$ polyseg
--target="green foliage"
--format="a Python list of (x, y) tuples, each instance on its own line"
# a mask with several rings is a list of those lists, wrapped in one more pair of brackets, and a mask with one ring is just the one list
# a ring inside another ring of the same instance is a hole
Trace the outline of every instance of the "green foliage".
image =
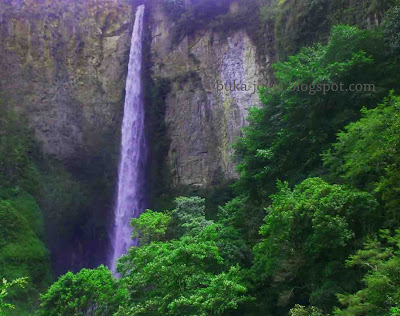
[(12, 292), (9, 297), (10, 302), (16, 305), (15, 314), (12, 311), (10, 315), (20, 315), (35, 306), (39, 291), (49, 284), (50, 280), (50, 263), (48, 252), (41, 239), (43, 236), (43, 230), (40, 209), (31, 196), (22, 191), (19, 192), (11, 191), (5, 200), (0, 198), (0, 275), (8, 279), (16, 279), (22, 276), (27, 276), (26, 281), (27, 285), (24, 289), (17, 292)]
[[(287, 62), (275, 64), (277, 84), (284, 87), (283, 91), (267, 88), (260, 91), (260, 97), (265, 106), (261, 108), (255, 108), (250, 111), (249, 126), (244, 128), (244, 136), (235, 144), (235, 152), (241, 177), (237, 185), (239, 193), (245, 193), (258, 200), (266, 199), (274, 190), (274, 183), (278, 177), (291, 183), (297, 183), (308, 176), (320, 175), (323, 171), (320, 155), (334, 139), (335, 133), (353, 120), (357, 119), (362, 106), (374, 107), (394, 84), (399, 82), (398, 74), (393, 73), (392, 65), (385, 64), (382, 50), (384, 43), (380, 32), (359, 29), (347, 26), (338, 26), (333, 29), (329, 43), (325, 46), (319, 45), (312, 48), (304, 48), (296, 56), (291, 56)], [(346, 88), (353, 83), (367, 84), (372, 82), (375, 84), (375, 90), (359, 92), (343, 91), (331, 91), (321, 92), (322, 84), (342, 84)], [(298, 91), (296, 87), (304, 84), (312, 88), (307, 92)]]
[[(204, 219), (204, 199), (195, 197), (191, 198), (180, 197), (176, 200), (177, 208), (171, 213), (174, 220), (171, 224), (182, 228), (176, 235), (177, 239), (165, 241), (153, 241), (138, 248), (133, 246), (127, 255), (122, 257), (119, 262), (118, 270), (121, 274), (123, 285), (127, 287), (130, 296), (115, 315), (222, 315), (225, 311), (237, 309), (240, 303), (250, 300), (249, 296), (238, 266), (226, 266), (220, 252), (218, 225)], [(153, 219), (159, 216), (154, 213), (149, 213), (152, 219), (147, 222), (151, 227), (143, 228), (147, 224), (141, 221), (142, 231), (151, 231), (154, 223)], [(165, 231), (165, 227), (161, 230)]]
[(357, 25), (360, 27), (371, 27), (379, 25), (382, 21), (383, 17), (386, 12), (395, 1), (396, 0), (366, 0), (362, 1), (342, 0), (334, 0), (332, 4), (333, 11), (331, 15), (331, 19), (333, 24), (344, 23), (352, 25)]
[(388, 315), (393, 316), (399, 316), (400, 314), (400, 308), (396, 307), (392, 307), (390, 311), (390, 314)]
[(205, 199), (198, 197), (179, 197), (175, 199), (176, 207), (172, 212), (173, 223), (175, 226), (175, 235), (179, 237), (186, 234), (196, 235), (198, 233), (204, 228), (213, 222), (206, 220), (205, 215)]
[[(360, 246), (367, 235), (386, 225), (398, 225), (398, 148), (397, 98), (392, 96), (386, 101), (388, 109), (366, 110), (375, 107), (391, 88), (399, 86), (400, 78), (393, 70), (398, 68), (397, 58), (389, 48), (387, 37), (381, 29), (363, 30), (350, 26), (335, 26), (327, 44), (301, 49), (299, 53), (275, 64), (276, 85), (284, 89), (262, 89), (259, 95), (265, 107), (250, 109), (249, 126), (244, 129), (244, 135), (235, 145), (235, 152), (241, 177), (235, 187), (239, 195), (220, 210), (221, 222), (231, 224), (244, 238), (247, 243), (256, 243), (261, 212), (267, 206), (267, 216), (260, 232), (264, 238), (254, 249), (253, 286), (260, 310), (266, 311), (271, 305), (274, 313), (285, 314), (295, 302), (304, 305), (310, 304), (329, 312), (336, 303), (335, 294), (345, 291), (354, 291), (359, 285), (359, 271), (354, 267), (352, 271), (345, 269), (344, 264), (345, 258)], [(274, 181), (279, 178), (294, 186), (305, 178), (327, 175), (321, 156), (335, 139), (335, 134), (360, 116), (360, 109), (365, 117), (346, 128), (332, 152), (323, 158), (333, 172), (332, 180), (345, 183), (370, 192), (361, 192), (346, 186), (330, 185), (320, 179), (308, 179), (290, 191), (288, 184), (279, 186), (279, 193), (271, 196), (275, 191)], [(350, 92), (318, 91), (318, 84), (336, 84), (346, 88), (353, 83), (374, 83), (374, 91)], [(307, 306), (293, 310), (298, 313), (311, 313)], [(298, 91), (296, 87), (304, 84), (310, 89), (306, 92)], [(355, 174), (354, 178), (346, 176), (347, 171)], [(277, 6), (290, 5), (290, 0)], [(390, 213), (382, 212), (382, 203), (386, 209)], [(371, 194), (375, 195), (381, 206)]]
[[(220, 210), (221, 221), (234, 227), (246, 241), (256, 243), (261, 211), (267, 207), (265, 222), (260, 231), (263, 240), (254, 247), (253, 288), (261, 311), (272, 307), (272, 313), (285, 314), (296, 303), (303, 305), (310, 304), (329, 312), (337, 302), (334, 294), (357, 290), (361, 272), (355, 268), (345, 269), (344, 262), (348, 255), (359, 248), (366, 237), (389, 224), (398, 225), (398, 148), (397, 98), (392, 96), (386, 101), (388, 110), (384, 111), (385, 105), (372, 110), (391, 88), (399, 85), (399, 75), (392, 71), (398, 66), (395, 56), (391, 53), (381, 29), (363, 30), (349, 26), (335, 26), (327, 44), (301, 49), (299, 53), (275, 64), (276, 85), (282, 85), (284, 89), (263, 89), (259, 95), (265, 107), (250, 109), (249, 126), (244, 129), (244, 136), (235, 144), (235, 152), (241, 177), (236, 185), (238, 196)], [(362, 192), (345, 185), (331, 185), (318, 178), (307, 179), (292, 190), (288, 186), (300, 183), (303, 179), (327, 174), (320, 157), (335, 139), (335, 133), (359, 118), (362, 107), (364, 118), (346, 127), (333, 151), (324, 158), (333, 171), (334, 179), (370, 192)], [(336, 84), (341, 83), (346, 88), (353, 83), (374, 83), (375, 91), (351, 92), (318, 91), (318, 84)], [(292, 312), (307, 314), (313, 311), (307, 307), (296, 307)], [(277, 179), (287, 180), (289, 184), (279, 184), (277, 194), (270, 196), (275, 192), (274, 183)], [(310, 89), (306, 92), (299, 91), (294, 88), (305, 84)], [(384, 202), (389, 213), (384, 213), (378, 202)], [(346, 176), (347, 171), (355, 174), (354, 179)]]
[(363, 117), (358, 121), (347, 126), (344, 131), (338, 134), (338, 141), (333, 145), (333, 149), (327, 153), (324, 157), (325, 164), (330, 167), (333, 174), (347, 182), (355, 186), (375, 193), (383, 201), (388, 212), (385, 219), (390, 223), (397, 224), (399, 219), (398, 208), (400, 201), (399, 189), (400, 167), (400, 138), (399, 134), (400, 124), (400, 98), (391, 94), (384, 102), (375, 109), (369, 110), (363, 108), (362, 113)]
[(324, 315), (321, 310), (318, 309), (314, 307), (307, 307), (299, 305), (297, 305), (289, 311), (289, 316), (324, 316)]
[[(127, 257), (121, 259), (121, 264), (119, 270), (122, 274), (127, 285), (130, 295), (128, 306), (121, 309), (116, 315), (207, 315), (207, 312), (214, 311), (217, 316), (219, 309), (222, 313), (225, 309), (237, 306), (237, 303), (247, 299), (244, 295), (247, 290), (241, 283), (237, 270), (232, 269), (226, 276), (217, 272), (222, 269), (222, 259), (219, 254), (216, 242), (217, 234), (214, 226), (205, 229), (199, 237), (185, 236), (167, 243), (154, 242), (139, 248), (131, 248)], [(225, 282), (228, 286), (229, 296), (225, 296), (226, 287), (216, 288), (218, 284), (224, 285)], [(216, 293), (218, 296), (207, 298), (212, 293)], [(229, 279), (226, 281), (221, 283), (221, 279)], [(129, 276), (125, 271), (130, 271)]]
[(153, 241), (162, 241), (165, 237), (166, 231), (171, 220), (171, 216), (170, 215), (158, 212), (154, 212), (150, 210), (146, 210), (145, 212), (141, 214), (139, 218), (133, 218), (131, 222), (131, 226), (133, 227), (133, 231), (132, 238), (134, 239), (139, 237), (140, 243), (142, 245), (147, 244)]
[[(344, 261), (354, 248), (357, 248), (368, 233), (376, 230), (378, 216), (376, 215), (377, 201), (369, 194), (337, 185), (331, 185), (318, 178), (312, 178), (304, 181), (292, 191), (285, 182), (278, 185), (279, 192), (272, 197), (273, 203), (267, 210), (267, 215), (259, 233), (265, 238), (254, 248), (255, 258), (254, 268), (258, 281), (269, 277), (278, 291), (279, 304), (284, 306), (295, 300), (297, 295), (306, 295), (309, 302), (317, 307), (327, 309), (335, 303), (334, 294), (344, 288), (350, 288), (354, 283), (350, 274), (344, 270)], [(296, 289), (302, 289), (302, 294), (297, 294)]]
[(252, 299), (245, 295), (247, 291), (246, 287), (243, 284), (243, 278), (241, 275), (241, 270), (237, 267), (231, 267), (228, 272), (224, 272), (217, 275), (210, 280), (210, 284), (205, 288), (199, 288), (194, 295), (190, 295), (189, 297), (183, 297), (170, 305), (173, 315), (190, 315), (183, 311), (186, 309), (194, 309), (199, 311), (192, 314), (194, 315), (202, 315), (206, 316), (211, 314), (216, 315), (222, 315), (227, 311), (237, 309), (239, 304)]
[(126, 297), (126, 292), (118, 287), (118, 283), (109, 270), (102, 265), (95, 269), (83, 269), (76, 274), (69, 272), (62, 276), (49, 288), (47, 292), (40, 297), (41, 301), (40, 308), (35, 315), (42, 316), (49, 316), (70, 315), (79, 316), (88, 315), (92, 316), (97, 315), (112, 315), (117, 310), (119, 305)]
[(27, 282), (26, 278), (20, 278), (16, 279), (11, 282), (7, 282), (7, 280), (3, 278), (1, 283), (0, 286), (0, 316), (7, 316), (6, 311), (10, 309), (14, 309), (15, 307), (14, 305), (6, 302), (5, 299), (9, 293), (9, 289), (16, 285), (21, 287), (24, 288)]
[(34, 198), (29, 194), (22, 190), (18, 186), (13, 189), (9, 190), (3, 190), (3, 194), (0, 198), (9, 202), (12, 207), (20, 214), (24, 217), (29, 224), (31, 228), (36, 235), (39, 239), (44, 240), (43, 223), (43, 218), (41, 210), (38, 205)]
[(303, 0), (289, 0), (285, 1), (280, 1), (274, 5), (265, 7), (261, 11), (264, 20), (275, 20), (275, 44), (279, 60), (284, 60), (290, 55), (297, 53), (301, 47), (313, 45), (319, 42), (324, 43), (328, 41), (330, 31), (333, 25), (342, 24), (355, 25), (362, 28), (370, 28), (381, 23), (385, 13), (394, 1), (392, 0), (366, 0), (362, 1), (344, 0), (317, 0), (313, 1)]
[(342, 294), (338, 295), (339, 300), (346, 308), (335, 310), (335, 315), (352, 316), (363, 315), (367, 316), (392, 315), (398, 315), (400, 295), (400, 253), (399, 249), (400, 245), (400, 230), (398, 230), (394, 236), (391, 236), (388, 231), (382, 231), (380, 235), (380, 239), (375, 238), (368, 241), (365, 245), (364, 249), (360, 250), (347, 261), (348, 267), (359, 266), (368, 271), (363, 280), (365, 287), (353, 294)]
[[(318, 42), (327, 38), (331, 26), (327, 17), (330, 11), (330, 1), (326, 0), (319, 0), (313, 1), (303, 0), (297, 1), (292, 0), (288, 1), (281, 1), (270, 9), (264, 9), (263, 16), (268, 17), (267, 12), (272, 12), (275, 17), (275, 27), (276, 49), (278, 54), (278, 58), (282, 60), (288, 55), (296, 53), (300, 47)], [(314, 31), (318, 28), (318, 32)]]
[(265, 213), (263, 207), (251, 200), (246, 194), (234, 198), (223, 206), (219, 208), (218, 218), (220, 223), (224, 225), (234, 227), (250, 247), (251, 247), (259, 241), (259, 228), (265, 216)]
[(383, 24), (383, 29), (385, 40), (391, 49), (392, 55), (398, 55), (400, 52), (400, 14), (400, 2), (397, 0), (397, 5), (392, 7), (387, 13), (386, 17)]
[[(18, 115), (13, 104), (2, 98), (0, 102), (0, 221), (0, 275), (5, 278), (17, 280), (15, 284), (26, 284), (25, 289), (5, 291), (9, 294), (7, 304), (13, 305), (13, 310), (8, 311), (7, 315), (24, 315), (34, 309), (37, 300), (38, 294), (50, 281), (50, 262), (48, 252), (44, 244), (43, 220), (41, 210), (31, 194), (38, 196), (41, 189), (41, 180), (39, 171), (32, 159), (36, 151), (31, 132), (24, 118)], [(4, 284), (5, 288), (14, 283)], [(23, 275), (28, 278), (20, 279)]]
[(0, 184), (4, 185), (13, 186), (19, 185), (25, 188), (31, 193), (37, 192), (38, 180), (38, 172), (35, 166), (30, 159), (30, 152), (34, 150), (34, 146), (32, 138), (32, 134), (23, 118), (17, 114), (15, 107), (4, 99), (0, 97), (0, 180)]
[(72, 238), (74, 228), (79, 222), (82, 215), (81, 211), (87, 207), (88, 200), (85, 188), (60, 165), (54, 163), (46, 166), (48, 169), (42, 174), (43, 184), (39, 200), (42, 207), (45, 211), (48, 235), (52, 236), (54, 243), (60, 246), (64, 243), (68, 243)]

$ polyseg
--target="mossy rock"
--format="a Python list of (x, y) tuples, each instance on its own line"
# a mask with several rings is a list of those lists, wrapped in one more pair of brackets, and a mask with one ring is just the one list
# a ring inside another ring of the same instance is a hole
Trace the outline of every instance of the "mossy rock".
[(25, 192), (21, 192), (18, 196), (14, 196), (9, 200), (11, 205), (22, 215), (23, 215), (36, 235), (41, 239), (45, 238), (44, 237), (43, 232), (43, 225), (42, 214), (40, 209), (38, 205), (34, 199), (31, 195)]
[(42, 233), (42, 223), (40, 210), (34, 199), (28, 194), (24, 192), (20, 192), (6, 200), (1, 198), (0, 203), (0, 277), (11, 281), (17, 278), (24, 277), (28, 277), (28, 285), (23, 289), (14, 289), (10, 294), (8, 298), (17, 308), (13, 311), (9, 311), (10, 315), (22, 315), (27, 314), (33, 310), (38, 298), (38, 294), (49, 284), (51, 279), (49, 254), (41, 239)]

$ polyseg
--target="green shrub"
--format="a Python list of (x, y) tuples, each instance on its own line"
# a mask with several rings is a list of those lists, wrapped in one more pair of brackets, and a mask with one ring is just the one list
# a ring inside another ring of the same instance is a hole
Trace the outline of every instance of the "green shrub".
[(367, 235), (379, 229), (379, 215), (377, 211), (378, 204), (372, 195), (342, 186), (329, 184), (319, 178), (309, 178), (291, 190), (286, 183), (278, 183), (278, 193), (272, 196), (273, 203), (267, 210), (267, 214), (260, 230), (263, 240), (254, 248), (255, 258), (254, 266), (256, 283), (269, 279), (278, 299), (277, 305), (286, 306), (304, 301), (328, 311), (336, 303), (335, 294), (346, 289), (353, 289), (358, 280), (354, 272), (346, 270), (344, 266), (345, 260), (354, 248), (359, 248)]
[(352, 185), (375, 194), (383, 203), (386, 210), (385, 219), (387, 225), (397, 225), (400, 219), (398, 209), (400, 202), (400, 185), (399, 181), (400, 177), (400, 138), (399, 134), (400, 124), (400, 98), (391, 94), (383, 103), (376, 108), (371, 110), (363, 109), (362, 112), (363, 117), (359, 121), (349, 124), (344, 131), (339, 133), (337, 141), (333, 146), (332, 150), (328, 151), (324, 157), (325, 164), (331, 169), (332, 174)]
[(285, 1), (280, 1), (275, 5), (263, 8), (261, 12), (264, 20), (275, 19), (275, 33), (276, 47), (278, 58), (282, 60), (295, 53), (303, 46), (309, 46), (319, 42), (325, 43), (328, 39), (330, 30), (333, 25), (342, 24), (355, 25), (362, 28), (370, 28), (376, 26), (382, 22), (384, 14), (389, 8), (393, 4), (394, 0), (367, 0), (363, 1), (341, 0), (316, 0), (312, 1), (306, 0), (287, 0)]
[(62, 276), (50, 287), (46, 293), (40, 296), (41, 303), (40, 308), (35, 315), (42, 316), (70, 315), (79, 316), (112, 315), (117, 311), (118, 307), (125, 300), (126, 292), (118, 287), (117, 279), (114, 278), (110, 270), (103, 266), (93, 269), (83, 269), (79, 272), (75, 274), (69, 272)]
[(28, 279), (28, 283), (25, 289), (12, 292), (9, 297), (10, 301), (16, 305), (16, 309), (9, 315), (20, 315), (26, 310), (31, 310), (35, 307), (39, 292), (49, 284), (51, 276), (49, 254), (41, 238), (43, 234), (40, 210), (34, 200), (26, 193), (22, 192), (8, 200), (0, 200), (0, 276), (5, 278), (11, 280), (26, 276)]
[(1, 281), (0, 288), (0, 316), (7, 316), (6, 311), (12, 309), (10, 310), (15, 309), (14, 305), (10, 303), (7, 303), (5, 300), (9, 294), (10, 288), (11, 288), (16, 285), (20, 286), (20, 287), (24, 288), (26, 284), (26, 278), (20, 278), (16, 279), (11, 282), (8, 282), (4, 277)]
[(386, 17), (384, 21), (383, 28), (385, 40), (391, 49), (393, 55), (400, 55), (400, 1), (398, 1), (396, 6), (392, 7), (388, 12)]
[(16, 111), (14, 105), (3, 98), (0, 98), (0, 185), (7, 185), (11, 187), (16, 185), (20, 185), (31, 193), (37, 193), (39, 186), (39, 174), (37, 169), (30, 158), (30, 154), (35, 150), (32, 136), (32, 132), (29, 128), (27, 123)]

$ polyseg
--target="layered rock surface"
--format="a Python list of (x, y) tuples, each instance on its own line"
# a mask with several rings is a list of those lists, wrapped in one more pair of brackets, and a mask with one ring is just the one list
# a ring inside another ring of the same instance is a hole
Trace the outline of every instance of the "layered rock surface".
[[(226, 34), (214, 32), (206, 28), (200, 29), (193, 35), (184, 37), (180, 43), (173, 45), (173, 33), (174, 22), (170, 19), (158, 1), (152, 1), (152, 38), (151, 49), (153, 65), (152, 72), (153, 79), (166, 78), (172, 83), (172, 87), (166, 98), (166, 108), (167, 138), (170, 142), (167, 163), (174, 187), (187, 186), (195, 188), (204, 188), (218, 184), (222, 181), (238, 177), (231, 156), (233, 151), (231, 145), (241, 133), (241, 129), (246, 123), (247, 109), (251, 106), (256, 106), (260, 103), (254, 85), (267, 85), (268, 79), (263, 74), (269, 65), (267, 59), (261, 60), (256, 48), (246, 31), (240, 29)], [(237, 10), (239, 3), (232, 1), (230, 11)], [(238, 91), (233, 82), (244, 88), (244, 83), (248, 91)], [(228, 87), (223, 89), (221, 84)]]
[[(41, 194), (45, 196), (41, 202), (46, 222), (46, 233), (53, 260), (53, 269), (56, 274), (85, 267), (96, 266), (102, 262), (108, 250), (107, 227), (112, 212), (115, 177), (117, 173), (117, 164), (124, 93), (134, 8), (129, 0), (5, 0), (0, 2), (0, 98), (14, 104), (19, 113), (27, 118), (39, 146), (47, 157), (55, 158), (55, 164), (64, 166), (51, 172), (50, 180), (60, 186), (44, 188)], [(66, 181), (76, 187), (62, 186)], [(64, 179), (59, 184), (58, 178)]]
[(99, 138), (110, 130), (118, 129), (125, 84), (130, 37), (129, 31), (132, 24), (132, 6), (128, 0), (87, 0), (83, 1), (63, 0), (3, 0), (0, 6), (0, 91), (12, 100), (20, 111), (26, 114), (34, 130), (36, 138), (42, 145), (44, 152), (51, 154), (63, 160), (77, 159), (99, 142)]
[[(39, 0), (4, 0), (0, 6), (0, 66), (1, 70), (0, 89), (3, 95), (9, 97), (20, 111), (27, 114), (36, 137), (45, 152), (65, 161), (76, 162), (97, 151), (105, 142), (118, 143), (129, 47), (134, 5), (128, 0), (87, 0), (83, 1)], [(150, 1), (151, 38), (152, 78), (169, 78), (173, 87), (167, 97), (165, 118), (169, 142), (167, 165), (171, 173), (173, 186), (187, 185), (195, 187), (209, 187), (223, 179), (236, 178), (235, 166), (230, 158), (232, 152), (231, 145), (240, 133), (240, 128), (244, 126), (248, 107), (258, 103), (257, 95), (254, 91), (254, 84), (266, 84), (268, 80), (263, 77), (265, 60), (261, 61), (249, 36), (243, 29), (223, 35), (206, 29), (199, 30), (194, 36), (186, 37), (177, 45), (172, 45), (171, 31), (175, 23), (166, 16), (161, 1)], [(229, 91), (217, 89), (217, 83), (230, 84), (234, 82), (247, 85), (249, 91)], [(238, 4), (232, 0), (231, 11), (237, 10)]]
[[(136, 1), (126, 0), (3, 0), (0, 4), (0, 97), (14, 103), (18, 111), (27, 117), (35, 137), (43, 152), (61, 161), (72, 175), (87, 190), (89, 205), (79, 208), (79, 224), (71, 217), (72, 224), (66, 219), (68, 225), (76, 228), (65, 241), (70, 249), (58, 249), (58, 241), (49, 244), (58, 272), (85, 266), (95, 266), (104, 257), (107, 246), (106, 225), (113, 206), (113, 190), (117, 167), (121, 123), (132, 26)], [(240, 134), (240, 129), (246, 124), (247, 108), (258, 104), (258, 97), (253, 88), (254, 84), (267, 84), (270, 79), (264, 76), (269, 65), (269, 57), (260, 55), (249, 33), (239, 28), (228, 33), (214, 32), (206, 25), (177, 43), (173, 42), (172, 30), (175, 22), (166, 15), (161, 0), (147, 0), (147, 33), (151, 75), (154, 80), (167, 79), (171, 86), (165, 100), (165, 118), (168, 146), (168, 152), (164, 158), (170, 176), (167, 185), (171, 187), (209, 188), (237, 176), (231, 157), (232, 151), (231, 145)], [(247, 84), (248, 91), (228, 91), (216, 85), (233, 83)], [(58, 216), (57, 204), (46, 208), (48, 218)], [(238, 1), (232, 0), (230, 12), (240, 9)], [(51, 227), (49, 236), (57, 235), (58, 227)]]

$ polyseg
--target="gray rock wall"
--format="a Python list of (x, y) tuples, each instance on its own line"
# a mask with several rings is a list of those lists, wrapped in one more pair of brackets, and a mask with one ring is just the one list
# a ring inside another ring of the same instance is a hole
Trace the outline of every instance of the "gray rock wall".
[[(258, 95), (254, 91), (254, 84), (268, 84), (268, 78), (264, 78), (265, 68), (269, 66), (266, 59), (261, 62), (256, 47), (245, 30), (239, 30), (226, 34), (216, 33), (206, 29), (199, 30), (194, 36), (186, 37), (177, 45), (172, 45), (172, 31), (174, 24), (163, 11), (163, 7), (157, 1), (153, 1), (151, 26), (153, 38), (151, 43), (153, 65), (152, 74), (154, 78), (168, 78), (172, 83), (172, 88), (166, 99), (166, 109), (167, 137), (170, 141), (167, 163), (171, 172), (173, 187), (188, 186), (195, 188), (203, 188), (212, 186), (224, 180), (235, 178), (237, 174), (231, 156), (233, 152), (231, 145), (241, 133), (241, 129), (246, 123), (247, 107), (259, 105)], [(246, 84), (249, 91), (228, 91), (217, 87), (217, 83), (232, 83), (232, 90), (234, 81), (241, 84)], [(230, 10), (238, 10), (239, 3), (232, 1)]]
[[(54, 273), (61, 274), (69, 270), (77, 270), (83, 267), (94, 267), (103, 262), (108, 250), (107, 225), (111, 222), (120, 138), (120, 130), (130, 43), (130, 35), (133, 23), (133, 7), (130, 0), (1, 0), (0, 8), (0, 97), (15, 104), (17, 110), (28, 119), (37, 142), (47, 156), (56, 158), (55, 166), (61, 165), (66, 167), (49, 171), (55, 187), (45, 186), (38, 197), (44, 214), (48, 247), (51, 253)], [(59, 181), (65, 178), (72, 187)]]
[[(45, 152), (65, 161), (78, 161), (82, 158), (102, 149), (104, 142), (113, 143), (114, 147), (118, 148), (124, 91), (133, 15), (133, 2), (128, 0), (5, 0), (0, 5), (0, 92), (11, 98), (21, 112), (27, 114), (37, 139)], [(164, 13), (160, 0), (149, 1), (150, 17), (152, 74), (153, 78), (169, 78), (173, 88), (167, 96), (165, 120), (167, 127), (167, 137), (170, 141), (167, 166), (170, 171), (173, 186), (187, 185), (196, 188), (209, 187), (225, 179), (237, 177), (231, 157), (232, 152), (231, 145), (240, 134), (240, 129), (246, 124), (247, 108), (259, 102), (253, 84), (267, 84), (269, 79), (264, 77), (267, 59), (261, 60), (249, 35), (243, 29), (226, 34), (215, 33), (206, 28), (198, 31), (194, 36), (186, 37), (177, 45), (173, 45), (171, 32), (174, 24)], [(250, 91), (217, 91), (217, 83), (233, 83), (245, 83)], [(240, 10), (239, 2), (232, 0), (231, 12)]]
[(99, 143), (101, 136), (118, 127), (121, 114), (130, 40), (130, 31), (132, 23), (132, 7), (129, 0), (3, 0), (0, 5), (0, 92), (12, 99), (19, 110), (27, 115), (34, 130), (36, 138), (42, 145), (44, 152), (51, 154), (63, 160), (73, 160), (88, 152)]

